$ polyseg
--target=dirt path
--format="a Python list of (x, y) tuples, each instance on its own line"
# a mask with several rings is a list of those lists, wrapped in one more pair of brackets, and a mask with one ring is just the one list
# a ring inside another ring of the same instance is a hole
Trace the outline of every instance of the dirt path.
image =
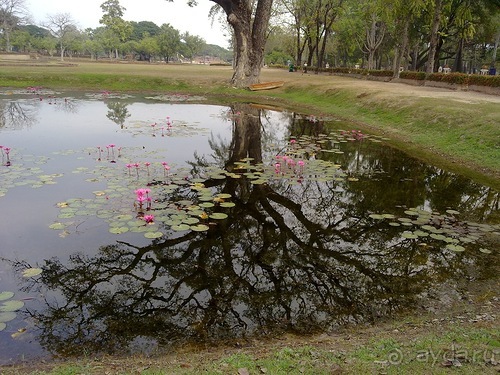
[(376, 93), (381, 96), (386, 97), (399, 97), (403, 96), (414, 97), (439, 98), (448, 99), (466, 103), (474, 103), (483, 102), (500, 103), (500, 95), (491, 95), (473, 91), (461, 91), (425, 86), (414, 86), (403, 83), (372, 81), (361, 79), (323, 74), (318, 75), (314, 74), (303, 74), (299, 72), (291, 73), (282, 70), (274, 69), (262, 69), (261, 81), (282, 80), (286, 81), (286, 83), (298, 86), (305, 86), (309, 85), (329, 87), (346, 88), (354, 89), (360, 92), (365, 92)]

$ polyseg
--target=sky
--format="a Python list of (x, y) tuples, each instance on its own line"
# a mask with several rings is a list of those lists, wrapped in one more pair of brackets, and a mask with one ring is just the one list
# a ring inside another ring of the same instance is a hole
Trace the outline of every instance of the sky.
[[(119, 0), (120, 5), (126, 8), (123, 19), (127, 21), (151, 21), (160, 26), (166, 22), (182, 33), (187, 31), (192, 35), (197, 35), (204, 39), (208, 44), (215, 44), (227, 49), (228, 43), (220, 24), (216, 22), (212, 25), (208, 15), (210, 8), (216, 4), (208, 0), (199, 0), (198, 5), (192, 8), (187, 5), (187, 0), (177, 0), (170, 2), (163, 0)], [(53, 15), (59, 13), (69, 13), (80, 29), (100, 27), (99, 20), (103, 15), (100, 5), (107, 0), (84, 0), (80, 1), (70, 0), (27, 0), (26, 4), (36, 25), (40, 25), (47, 19), (47, 15)]]

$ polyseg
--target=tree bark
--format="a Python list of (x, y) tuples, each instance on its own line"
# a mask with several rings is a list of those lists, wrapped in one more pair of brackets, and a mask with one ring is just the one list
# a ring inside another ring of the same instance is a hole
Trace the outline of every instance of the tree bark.
[(406, 53), (408, 47), (409, 33), (409, 22), (406, 18), (403, 22), (403, 26), (400, 43), (395, 50), (395, 56), (393, 70), (393, 78), (399, 78), (401, 62)]
[(427, 66), (426, 73), (429, 74), (433, 73), (435, 70), (435, 61), (436, 53), (438, 45), (439, 37), (438, 33), (441, 19), (442, 7), (442, 0), (436, 0), (435, 2), (433, 19), (431, 27), (430, 45), (429, 52), (427, 62)]
[(264, 50), (273, 0), (258, 0), (254, 15), (252, 2), (247, 0), (210, 0), (221, 6), (227, 16), (228, 22), (233, 29), (236, 43), (235, 58), (235, 67), (231, 83), (237, 87), (245, 87), (251, 84), (258, 83), (264, 56)]

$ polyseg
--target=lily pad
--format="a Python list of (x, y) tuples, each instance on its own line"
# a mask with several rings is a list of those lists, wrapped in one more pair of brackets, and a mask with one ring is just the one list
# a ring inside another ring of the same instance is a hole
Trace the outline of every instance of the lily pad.
[(376, 220), (380, 220), (384, 219), (384, 216), (380, 214), (370, 214), (369, 217)]
[(127, 227), (113, 227), (109, 229), (109, 232), (115, 234), (121, 234), (125, 233), (129, 231), (129, 228)]
[(37, 276), (41, 274), (42, 273), (42, 269), (40, 268), (30, 268), (23, 271), (22, 276), (26, 278)]
[(20, 309), (25, 305), (23, 301), (15, 300), (9, 300), (0, 305), (0, 311), (3, 312), (14, 312)]
[(404, 232), (402, 235), (403, 238), (412, 239), (417, 239), (418, 237), (418, 235), (412, 232)]
[(162, 232), (146, 232), (143, 236), (149, 239), (153, 239), (160, 238), (164, 235), (163, 234)]
[(0, 312), (0, 323), (5, 323), (11, 321), (15, 319), (17, 314), (13, 312)]
[(221, 213), (214, 213), (209, 216), (209, 217), (216, 220), (222, 220), (227, 218), (228, 216), (227, 214)]
[(58, 223), (51, 224), (49, 227), (50, 229), (59, 230), (65, 229), (65, 225), (62, 223), (58, 222)]
[(190, 227), (191, 229), (192, 230), (198, 232), (206, 231), (210, 228), (206, 225), (202, 224), (197, 224), (199, 225), (194, 225)]
[(209, 208), (214, 207), (214, 204), (210, 202), (202, 202), (204, 203), (200, 203), (199, 206), (203, 208)]
[(236, 204), (232, 202), (222, 202), (221, 204), (220, 202), (220, 207), (229, 208), (235, 207)]
[(446, 248), (453, 251), (457, 252), (461, 252), (465, 251), (465, 248), (462, 246), (453, 244), (450, 244), (446, 245)]
[(0, 301), (3, 301), (12, 298), (14, 295), (14, 293), (9, 291), (5, 291), (0, 293)]
[(190, 230), (190, 226), (186, 224), (178, 224), (180, 225), (175, 225), (171, 227), (172, 230), (177, 231), (185, 231)]
[(485, 254), (491, 254), (492, 252), (491, 250), (484, 248), (480, 248), (479, 251)]

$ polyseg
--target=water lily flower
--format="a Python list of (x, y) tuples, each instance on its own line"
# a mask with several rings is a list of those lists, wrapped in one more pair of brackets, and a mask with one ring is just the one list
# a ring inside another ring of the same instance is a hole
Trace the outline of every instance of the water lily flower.
[(144, 215), (143, 218), (144, 221), (149, 224), (152, 223), (154, 223), (154, 215)]
[(304, 170), (304, 168), (305, 162), (303, 160), (299, 160), (298, 162), (297, 160), (297, 164), (299, 167), (299, 172), (302, 174)]

